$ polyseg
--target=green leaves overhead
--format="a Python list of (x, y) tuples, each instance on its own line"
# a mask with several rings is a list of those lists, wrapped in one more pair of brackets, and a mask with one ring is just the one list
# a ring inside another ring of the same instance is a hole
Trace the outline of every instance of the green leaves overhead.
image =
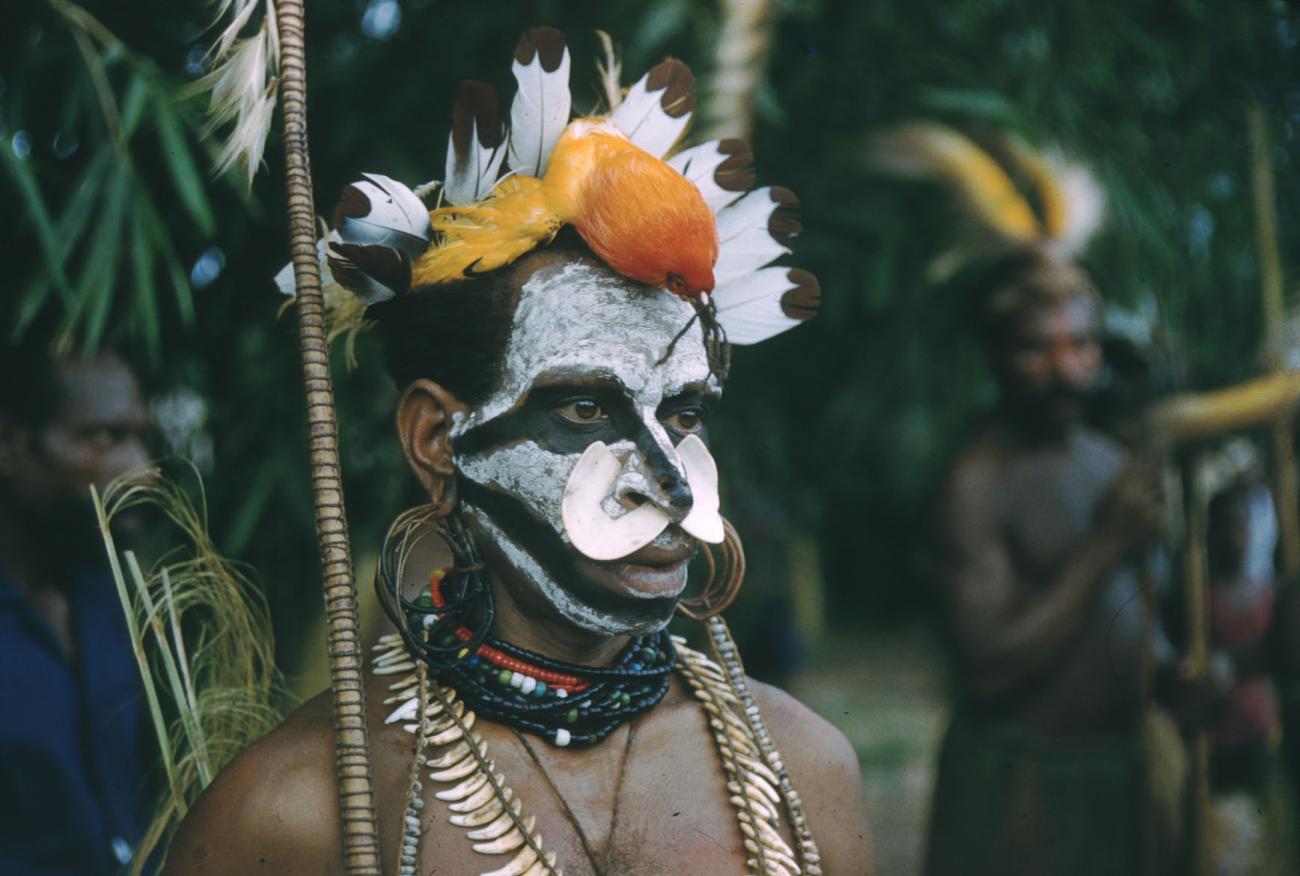
[[(194, 317), (193, 294), (175, 240), (176, 232), (160, 217), (176, 215), (171, 204), (179, 204), (193, 231), (207, 239), (216, 234), (216, 220), (194, 152), (195, 126), (190, 108), (176, 102), (174, 83), (153, 62), (133, 53), (82, 7), (54, 0), (52, 26), (41, 55), (30, 60), (28, 75), (51, 76), (64, 90), (67, 110), (60, 122), (60, 135), (69, 130), (81, 139), (64, 157), (0, 148), (0, 167), (19, 196), (42, 259), (19, 277), (6, 319), (10, 336), (19, 337), (42, 315), (49, 314), (58, 325), (58, 344), (93, 351), (113, 326), (119, 326), (158, 360), (166, 324), (189, 327)], [(21, 113), (6, 114), (7, 126), (22, 130), (26, 120)], [(164, 315), (157, 292), (167, 289), (174, 303)]]

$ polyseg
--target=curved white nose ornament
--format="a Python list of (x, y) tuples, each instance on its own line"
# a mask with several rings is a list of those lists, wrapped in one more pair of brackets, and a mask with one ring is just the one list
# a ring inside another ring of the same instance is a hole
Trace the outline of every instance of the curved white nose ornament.
[(717, 544), (724, 540), (724, 530), (721, 516), (717, 466), (706, 445), (697, 435), (689, 435), (677, 445), (676, 450), (686, 472), (688, 485), (694, 498), (690, 512), (680, 525), (686, 532), (702, 541)]
[[(566, 534), (574, 547), (587, 557), (599, 561), (614, 560), (628, 555), (654, 540), (672, 522), (670, 517), (649, 501), (617, 517), (611, 517), (601, 505), (615, 487), (624, 465), (604, 443), (597, 441), (588, 446), (571, 473), (562, 498), (561, 515)], [(680, 523), (684, 530), (703, 541), (718, 543), (724, 540), (717, 488), (717, 467), (706, 446), (697, 436), (691, 435), (678, 444), (676, 450), (684, 468), (694, 501), (691, 511)]]

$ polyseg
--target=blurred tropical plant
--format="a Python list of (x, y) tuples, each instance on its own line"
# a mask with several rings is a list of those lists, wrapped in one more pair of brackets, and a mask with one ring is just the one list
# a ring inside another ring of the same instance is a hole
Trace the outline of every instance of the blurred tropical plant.
[[(150, 59), (132, 50), (95, 16), (70, 0), (48, 0), (54, 26), (38, 52), (24, 53), (12, 79), (21, 82), (41, 82), (61, 93), (57, 130), (50, 142), (50, 155), (34, 152), (31, 130), (0, 128), (10, 148), (0, 150), (0, 163), (20, 201), (41, 260), (18, 280), (18, 294), (9, 300), (11, 335), (23, 333), (56, 296), (62, 312), (59, 344), (93, 351), (102, 340), (115, 306), (120, 320), (157, 360), (162, 348), (161, 300), (170, 300), (182, 325), (193, 324), (194, 304), (188, 269), (183, 265), (160, 202), (180, 204), (186, 217), (205, 235), (215, 234), (216, 220), (193, 144), (191, 112), (178, 102), (174, 81)], [(16, 107), (4, 118), (22, 118), (27, 101), (40, 101), (42, 94), (34, 89), (15, 93)], [(69, 173), (46, 168), (81, 152), (77, 169)], [(158, 162), (163, 172), (141, 172), (147, 162)], [(129, 287), (130, 295), (113, 294)]]

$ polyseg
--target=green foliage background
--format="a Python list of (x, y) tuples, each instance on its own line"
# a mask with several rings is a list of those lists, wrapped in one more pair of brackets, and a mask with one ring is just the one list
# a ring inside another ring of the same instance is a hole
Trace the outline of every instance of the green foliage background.
[[(1300, 248), (1300, 7), (1282, 2), (1227, 0), (987, 0), (983, 2), (782, 0), (767, 75), (759, 97), (755, 142), (760, 182), (786, 184), (801, 195), (805, 230), (795, 254), (824, 284), (824, 308), (819, 320), (757, 348), (740, 350), (715, 440), (726, 477), (781, 506), (791, 529), (818, 542), (835, 620), (889, 622), (919, 605), (925, 552), (921, 532), (929, 486), (992, 392), (953, 293), (927, 285), (923, 274), (951, 217), (931, 190), (873, 178), (862, 164), (863, 137), (878, 124), (931, 115), (974, 129), (1011, 128), (1040, 143), (1058, 143), (1094, 167), (1110, 198), (1110, 220), (1089, 255), (1104, 295), (1121, 305), (1152, 299), (1182, 386), (1208, 389), (1255, 373), (1261, 326), (1247, 171), (1246, 106), (1259, 101), (1269, 118), (1284, 254)], [(29, 3), (0, 34), (1, 200), (10, 217), (1, 312), (7, 332), (51, 314), (83, 341), (107, 340), (136, 358), (154, 391), (188, 386), (206, 400), (215, 464), (208, 480), (213, 535), (222, 549), (253, 564), (269, 593), (283, 649), (294, 649), (319, 610), (296, 340), (270, 279), (287, 258), (281, 159), (275, 134), (251, 196), (205, 174), (211, 149), (193, 136), (203, 107), (174, 90), (194, 78), (207, 9), (195, 2), (85, 3), (124, 44), (116, 48), (92, 41), (99, 73), (54, 5)], [(401, 0), (402, 24), (388, 40), (364, 35), (362, 0), (309, 3), (308, 50), (312, 160), (321, 213), (360, 171), (379, 171), (414, 184), (441, 175), (450, 105), (459, 79), (482, 78), (510, 96), (509, 56), (528, 24), (552, 23), (566, 30), (573, 50), (575, 93), (595, 99), (596, 26), (609, 31), (623, 48), (626, 80), (670, 52), (708, 79), (720, 11), (708, 0), (494, 3)], [(416, 498), (390, 435), (394, 390), (382, 375), (373, 339), (361, 339), (359, 370), (337, 372), (350, 517), (359, 554), (373, 550), (392, 515)], [(224, 271), (206, 288), (191, 289), (189, 267), (213, 244), (225, 254)], [(106, 125), (95, 76), (121, 101), (123, 125)]]

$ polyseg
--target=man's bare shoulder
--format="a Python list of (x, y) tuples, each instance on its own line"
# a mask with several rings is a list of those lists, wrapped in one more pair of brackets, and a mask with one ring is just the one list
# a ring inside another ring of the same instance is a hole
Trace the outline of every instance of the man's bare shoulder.
[(787, 761), (793, 767), (809, 772), (841, 772), (850, 766), (855, 777), (859, 774), (856, 754), (850, 742), (838, 728), (783, 690), (749, 678), (750, 689), (776, 744)]
[(803, 803), (810, 828), (822, 854), (824, 872), (828, 874), (859, 874), (872, 872), (872, 849), (869, 823), (859, 762), (853, 746), (840, 730), (784, 691), (750, 679), (751, 691)]
[(939, 501), (943, 504), (964, 506), (974, 502), (983, 502), (990, 494), (989, 486), (1001, 476), (1004, 464), (1004, 447), (999, 428), (989, 425), (958, 452), (946, 469), (939, 482)]
[(165, 872), (168, 876), (183, 874), (294, 873), (329, 874), (339, 869), (341, 843), (335, 781), (333, 733), (329, 697), (322, 695), (301, 706), (280, 726), (232, 760), (192, 808), (171, 847)]

